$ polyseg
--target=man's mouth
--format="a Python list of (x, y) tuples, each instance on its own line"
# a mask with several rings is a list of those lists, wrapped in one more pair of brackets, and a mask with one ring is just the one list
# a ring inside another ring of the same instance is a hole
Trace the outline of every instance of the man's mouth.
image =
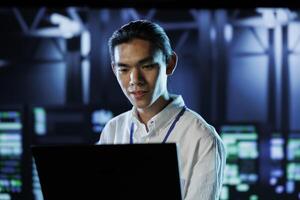
[(134, 91), (129, 93), (132, 95), (134, 95), (132, 96), (136, 99), (140, 99), (148, 92), (144, 91)]

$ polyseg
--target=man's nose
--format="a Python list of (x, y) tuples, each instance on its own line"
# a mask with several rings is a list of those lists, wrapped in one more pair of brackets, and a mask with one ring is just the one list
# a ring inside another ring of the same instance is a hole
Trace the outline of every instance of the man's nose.
[(143, 76), (139, 68), (138, 67), (134, 67), (131, 72), (130, 75), (130, 84), (142, 84), (143, 82)]

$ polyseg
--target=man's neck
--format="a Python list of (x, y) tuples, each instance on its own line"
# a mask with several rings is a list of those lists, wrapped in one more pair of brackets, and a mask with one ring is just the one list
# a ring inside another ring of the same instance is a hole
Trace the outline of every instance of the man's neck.
[(141, 109), (137, 108), (137, 112), (139, 117), (139, 119), (142, 123), (146, 125), (147, 130), (148, 132), (147, 124), (150, 119), (166, 107), (172, 100), (169, 95), (170, 94), (166, 94), (168, 95), (162, 96), (148, 108), (145, 108)]

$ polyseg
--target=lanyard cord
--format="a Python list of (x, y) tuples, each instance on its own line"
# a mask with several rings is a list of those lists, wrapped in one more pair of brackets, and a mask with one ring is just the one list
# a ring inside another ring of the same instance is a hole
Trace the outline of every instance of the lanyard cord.
[[(186, 109), (186, 106), (184, 106), (180, 112), (176, 117), (168, 131), (163, 141), (162, 142), (162, 143), (166, 143), (167, 140), (169, 136), (174, 128), (176, 124), (179, 120), (182, 115), (183, 115)], [(133, 144), (133, 137), (134, 127), (134, 123), (131, 123), (130, 132), (130, 144)]]

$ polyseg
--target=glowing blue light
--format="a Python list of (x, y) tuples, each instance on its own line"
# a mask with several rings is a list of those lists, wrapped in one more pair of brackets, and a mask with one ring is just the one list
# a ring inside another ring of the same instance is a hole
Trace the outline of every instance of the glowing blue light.
[(293, 193), (295, 189), (295, 182), (293, 181), (287, 181), (286, 186), (286, 192), (289, 193)]
[(284, 154), (282, 148), (278, 147), (271, 147), (271, 158), (274, 160), (282, 160), (284, 156)]
[(81, 27), (80, 23), (77, 22), (72, 20), (67, 17), (60, 14), (54, 13), (50, 16), (50, 21), (54, 24), (58, 25), (60, 27), (58, 28), (62, 35), (66, 38), (70, 38), (80, 33), (81, 29)]
[(276, 185), (277, 183), (277, 178), (273, 177), (272, 178), (271, 177), (269, 181), (270, 185)]
[(231, 42), (233, 35), (233, 29), (231, 25), (227, 24), (226, 25), (224, 28), (224, 35), (225, 41), (229, 43), (230, 42)]
[(271, 144), (278, 145), (283, 145), (284, 144), (284, 140), (281, 138), (275, 138), (271, 139)]
[(93, 124), (105, 124), (113, 117), (113, 113), (111, 111), (102, 109), (100, 110), (94, 111), (92, 115), (92, 120)]
[(276, 193), (280, 194), (284, 192), (284, 187), (282, 185), (278, 185), (280, 186), (277, 186), (275, 190), (276, 192)]
[(87, 104), (89, 103), (90, 89), (89, 91), (90, 85), (90, 61), (88, 59), (84, 59), (81, 64), (82, 72), (82, 85), (83, 97), (83, 101), (86, 105)]
[(17, 122), (8, 122), (6, 123), (0, 123), (0, 130), (21, 130), (22, 128), (22, 124)]
[(271, 176), (278, 177), (284, 176), (283, 175), (283, 170), (281, 169), (276, 169), (271, 171)]
[(84, 56), (88, 56), (89, 52), (90, 54), (91, 46), (91, 39), (90, 32), (86, 30), (82, 32), (81, 37), (81, 55)]
[(258, 179), (258, 175), (256, 174), (249, 174), (248, 179), (250, 182), (256, 182)]
[(215, 27), (211, 27), (210, 30), (210, 37), (211, 41), (215, 41), (217, 36), (217, 35)]
[(238, 184), (236, 187), (237, 191), (241, 192), (245, 192), (250, 190), (248, 189), (250, 188), (248, 184)]
[(38, 108), (34, 108), (34, 112), (35, 128), (34, 126), (35, 130), (35, 133), (38, 135), (45, 135), (46, 133), (46, 113), (45, 109), (37, 107)]
[(0, 199), (3, 200), (11, 200), (11, 196), (8, 194), (4, 193), (0, 193)]

